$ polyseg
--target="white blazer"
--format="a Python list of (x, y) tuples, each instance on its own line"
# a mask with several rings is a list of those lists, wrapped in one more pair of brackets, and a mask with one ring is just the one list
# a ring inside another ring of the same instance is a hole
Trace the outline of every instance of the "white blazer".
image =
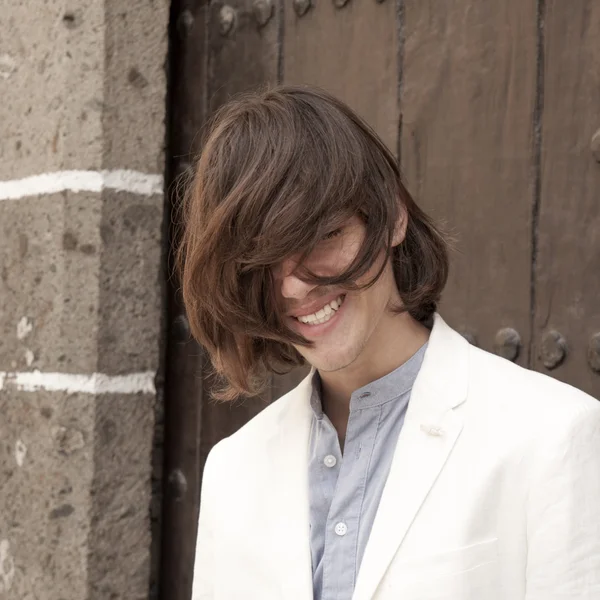
[[(600, 403), (576, 389), (471, 346), (436, 314), (429, 345), (413, 391), (388, 478), (356, 582), (354, 600), (600, 600)], [(269, 406), (234, 435), (216, 445), (209, 456), (204, 473), (195, 564), (192, 599), (312, 600), (312, 586), (307, 479), (310, 380), (308, 376), (299, 386)]]

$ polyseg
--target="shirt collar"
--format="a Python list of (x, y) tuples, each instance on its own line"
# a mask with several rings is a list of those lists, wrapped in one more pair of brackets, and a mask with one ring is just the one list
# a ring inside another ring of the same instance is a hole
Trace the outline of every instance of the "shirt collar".
[[(354, 391), (351, 396), (350, 403), (350, 412), (380, 406), (410, 391), (421, 367), (428, 344), (427, 341), (410, 359), (388, 374)], [(315, 416), (319, 419), (323, 418), (323, 414), (321, 399), (321, 381), (317, 370), (315, 370), (312, 380), (312, 391), (310, 403)]]

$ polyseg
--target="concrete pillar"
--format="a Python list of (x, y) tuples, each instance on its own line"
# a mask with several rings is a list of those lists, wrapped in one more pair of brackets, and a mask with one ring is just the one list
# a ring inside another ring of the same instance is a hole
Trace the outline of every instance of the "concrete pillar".
[(151, 596), (154, 550), (152, 546), (153, 469), (160, 465), (156, 444), (161, 412), (155, 380), (160, 368), (164, 229), (163, 220), (163, 190), (168, 0), (15, 0), (3, 3), (0, 24), (0, 600), (63, 600), (144, 599)]

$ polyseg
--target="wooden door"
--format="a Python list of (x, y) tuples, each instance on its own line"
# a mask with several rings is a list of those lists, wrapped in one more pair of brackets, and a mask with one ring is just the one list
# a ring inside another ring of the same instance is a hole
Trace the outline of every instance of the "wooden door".
[[(402, 123), (401, 160), (409, 187), (426, 210), (443, 223), (455, 242), (451, 265), (451, 274), (440, 311), (455, 328), (465, 333), (478, 345), (489, 350), (495, 349), (525, 365), (529, 362), (528, 350), (531, 338), (530, 303), (532, 205), (534, 196), (536, 143), (533, 117), (536, 106), (536, 7), (534, 1), (512, 0), (491, 3), (480, 0), (458, 0), (436, 3), (406, 0), (404, 4), (404, 43), (401, 88)], [(512, 338), (506, 343), (507, 330), (514, 332)]]
[[(172, 180), (192, 164), (203, 124), (218, 107), (235, 93), (278, 82), (317, 84), (340, 96), (372, 124), (399, 159), (407, 184), (418, 202), (442, 224), (454, 240), (450, 279), (440, 310), (448, 322), (476, 344), (527, 367), (542, 370), (600, 397), (600, 210), (596, 198), (600, 192), (600, 72), (595, 44), (600, 30), (600, 9), (593, 0), (531, 0), (427, 2), (420, 0), (231, 0), (227, 1), (172, 0), (169, 110), (170, 126), (168, 177)], [(202, 469), (210, 448), (296, 384), (304, 371), (274, 378), (266, 397), (229, 406), (211, 402), (204, 352), (190, 339), (183, 310), (176, 293), (177, 283), (171, 279), (166, 373), (165, 472), (161, 583), (161, 599), (189, 600)]]
[(549, 372), (557, 378), (572, 384), (600, 399), (600, 54), (598, 50), (600, 31), (600, 5), (592, 0), (575, 0), (566, 4), (557, 0), (548, 0), (544, 3), (545, 11), (540, 17), (544, 25), (540, 46), (541, 71), (539, 81), (540, 107), (538, 118), (540, 145), (537, 176), (540, 190), (535, 198), (532, 277), (532, 313), (535, 326), (531, 367), (537, 370)]

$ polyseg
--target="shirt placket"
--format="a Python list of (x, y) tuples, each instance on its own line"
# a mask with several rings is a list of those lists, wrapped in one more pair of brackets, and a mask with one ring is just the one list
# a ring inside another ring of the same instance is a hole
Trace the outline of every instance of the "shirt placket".
[(338, 468), (337, 481), (326, 524), (323, 569), (323, 591), (322, 600), (333, 600), (350, 599), (353, 592), (357, 568), (356, 561), (361, 509), (370, 460), (374, 446), (377, 424), (372, 422), (378, 420), (379, 408), (368, 408), (363, 410), (351, 411), (347, 427), (344, 454), (342, 459), (337, 434), (331, 423), (327, 419), (327, 425), (335, 434), (335, 452), (328, 455), (336, 459), (335, 464), (332, 468)]

